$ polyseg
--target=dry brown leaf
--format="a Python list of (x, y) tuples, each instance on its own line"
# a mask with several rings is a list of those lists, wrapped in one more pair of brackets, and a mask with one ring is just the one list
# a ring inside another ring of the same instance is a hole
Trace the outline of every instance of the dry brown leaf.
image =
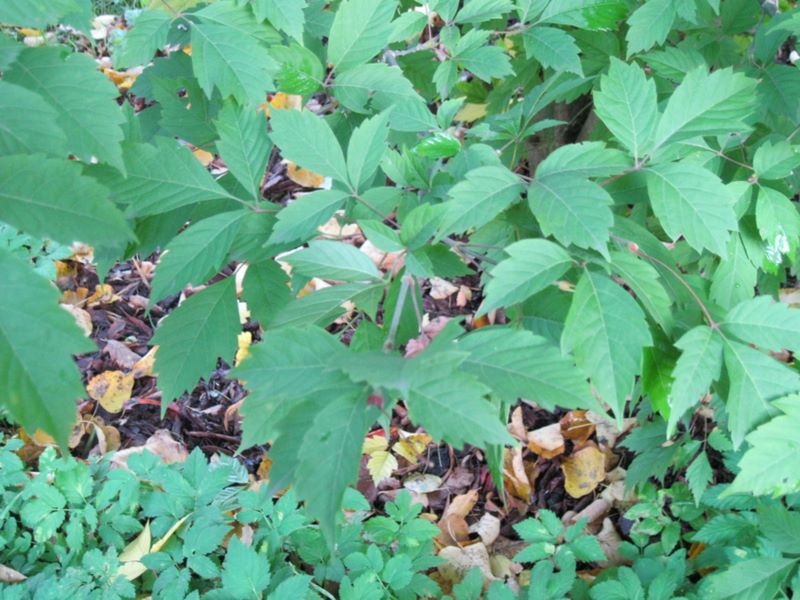
[(570, 410), (560, 421), (560, 423), (563, 437), (578, 444), (586, 442), (595, 430), (595, 424), (587, 418), (587, 411), (583, 410)]
[(18, 583), (26, 580), (27, 578), (25, 575), (7, 566), (0, 564), (0, 582), (11, 583)]
[(468, 528), (471, 533), (477, 533), (486, 547), (490, 547), (498, 537), (500, 532), (501, 522), (499, 518), (489, 513), (484, 513), (480, 520)]
[(61, 307), (72, 315), (79, 327), (83, 330), (84, 334), (88, 337), (91, 335), (93, 328), (92, 320), (90, 314), (86, 311), (73, 304), (60, 304)]
[(142, 357), (131, 350), (122, 342), (115, 340), (108, 340), (103, 350), (117, 366), (128, 370), (133, 368)]
[(445, 300), (457, 292), (459, 288), (443, 278), (438, 277), (434, 277), (430, 279), (431, 290), (430, 288), (430, 296), (436, 300)]
[(313, 172), (309, 170), (305, 169), (290, 161), (284, 161), (289, 179), (298, 184), (306, 188), (322, 188), (326, 180), (325, 176)]
[[(318, 232), (326, 236), (339, 239), (344, 238), (349, 238), (361, 234), (361, 231), (358, 225), (354, 223), (341, 223), (338, 218), (339, 212), (324, 224), (318, 227)], [(342, 216), (344, 213), (340, 211)]]
[(146, 377), (154, 377), (153, 367), (154, 369), (155, 356), (158, 349), (157, 345), (151, 348), (133, 367), (131, 373), (135, 378)]
[(168, 430), (160, 429), (147, 439), (144, 445), (125, 449), (119, 451), (112, 457), (111, 462), (112, 467), (117, 468), (127, 468), (127, 461), (130, 455), (147, 450), (159, 457), (167, 464), (179, 462), (184, 462), (188, 457), (188, 452), (184, 446), (172, 438)]
[(492, 572), (488, 550), (481, 541), (463, 548), (456, 546), (449, 546), (442, 548), (437, 555), (447, 562), (437, 567), (440, 574), (446, 581), (454, 582), (458, 581), (471, 569), (477, 567), (483, 575), (485, 580), (492, 581), (496, 579)]
[(517, 406), (512, 412), (508, 429), (509, 432), (520, 441), (527, 442), (527, 431), (524, 425), (522, 406)]
[(565, 445), (561, 430), (561, 426), (558, 422), (527, 433), (528, 448), (539, 456), (548, 459), (561, 455), (565, 449)]
[(589, 444), (578, 449), (570, 456), (563, 460), (561, 467), (565, 477), (565, 490), (572, 497), (579, 498), (591, 493), (605, 477), (605, 456), (595, 444)]
[(468, 302), (472, 299), (472, 290), (468, 287), (464, 285), (460, 285), (458, 293), (456, 299), (456, 306), (462, 308), (466, 306)]
[(200, 148), (193, 148), (192, 153), (195, 157), (204, 167), (208, 167), (213, 161), (215, 157), (214, 154)]
[(504, 465), (503, 469), (504, 483), (505, 488), (508, 493), (526, 502), (530, 502), (530, 497), (533, 490), (531, 483), (526, 472), (522, 457), (522, 448), (504, 448)]
[(440, 477), (432, 474), (412, 474), (404, 480), (403, 485), (404, 487), (412, 492), (419, 494), (426, 494), (437, 490), (441, 487), (442, 481)]
[(440, 533), (435, 540), (442, 546), (449, 546), (460, 545), (468, 540), (470, 531), (465, 519), (461, 516), (456, 514), (451, 514), (443, 517), (438, 524)]
[(121, 411), (126, 401), (130, 399), (134, 382), (134, 378), (132, 374), (116, 370), (114, 371), (107, 371), (94, 376), (89, 382), (87, 386), (87, 391), (90, 397), (98, 402), (106, 410), (112, 413), (116, 413)]
[(628, 565), (632, 562), (624, 557), (619, 553), (619, 547), (623, 541), (612, 522), (610, 518), (605, 518), (602, 523), (602, 527), (596, 538), (608, 560), (599, 562), (598, 565), (602, 567)]
[(405, 251), (386, 252), (378, 248), (367, 239), (358, 249), (368, 256), (378, 268), (387, 272), (391, 272), (394, 276), (404, 265)]
[(469, 514), (477, 502), (479, 495), (477, 490), (470, 490), (470, 491), (454, 497), (444, 512), (443, 517), (454, 515), (464, 518)]

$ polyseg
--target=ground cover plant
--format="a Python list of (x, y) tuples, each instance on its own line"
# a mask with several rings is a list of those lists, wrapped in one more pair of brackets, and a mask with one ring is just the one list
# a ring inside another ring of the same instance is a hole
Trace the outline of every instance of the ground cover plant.
[(800, 228), (797, 206), (800, 73), (795, 68), (800, 15), (793, 3), (749, 0), (246, 0), (118, 2), (32, 0), (0, 3), (0, 400), (7, 440), (0, 454), (0, 598), (181, 598), (339, 597), (344, 598), (789, 598), (797, 587), (800, 385), (794, 354), (800, 346), (796, 265)]

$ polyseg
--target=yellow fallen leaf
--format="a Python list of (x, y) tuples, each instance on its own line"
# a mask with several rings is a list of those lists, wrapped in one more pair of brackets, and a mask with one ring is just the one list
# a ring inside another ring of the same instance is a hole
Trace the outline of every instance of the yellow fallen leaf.
[(250, 332), (244, 331), (237, 336), (237, 342), (238, 348), (234, 360), (234, 365), (238, 365), (250, 355), (250, 348), (252, 341), (252, 335)]
[(137, 75), (124, 71), (120, 72), (109, 68), (104, 68), (103, 72), (119, 89), (127, 90), (132, 87), (136, 80)]
[(282, 92), (278, 92), (269, 101), (270, 106), (277, 109), (286, 109), (288, 108), (297, 110), (301, 110), (302, 106), (302, 95), (288, 94)]
[(362, 447), (362, 454), (372, 455), (375, 452), (387, 450), (388, 446), (387, 439), (381, 435), (376, 435), (365, 438)]
[(394, 471), (398, 468), (398, 463), (396, 457), (386, 450), (379, 450), (371, 453), (367, 465), (367, 469), (376, 485), (391, 476)]
[(192, 46), (193, 45), (189, 44), (182, 48), (182, 52), (187, 55), (190, 56), (192, 56)]
[(118, 574), (123, 576), (130, 581), (135, 579), (144, 573), (147, 569), (144, 564), (140, 562), (142, 557), (150, 552), (151, 544), (151, 533), (148, 520), (140, 534), (123, 549), (119, 556), (121, 564), (118, 570)]
[(174, 534), (183, 524), (187, 520), (191, 514), (191, 513), (184, 516), (171, 527), (163, 537), (153, 544), (150, 550), (151, 553), (159, 552)]
[(146, 377), (150, 377), (154, 376), (153, 370), (156, 352), (157, 352), (159, 346), (155, 345), (133, 366), (131, 373), (135, 378)]
[(75, 264), (71, 262), (67, 261), (56, 260), (54, 261), (56, 269), (56, 279), (69, 278), (74, 278), (77, 274), (77, 269)]
[(467, 103), (455, 114), (454, 121), (472, 122), (486, 115), (487, 113), (487, 104)]
[(287, 169), (287, 175), (291, 180), (300, 185), (307, 188), (318, 188), (322, 187), (325, 181), (325, 177), (308, 170), (299, 167), (294, 163), (290, 161), (285, 161)]
[(395, 453), (402, 457), (412, 464), (416, 464), (419, 457), (425, 450), (432, 439), (428, 434), (422, 433), (417, 433), (408, 435), (401, 432), (401, 438), (394, 445), (392, 449)]
[(101, 373), (92, 378), (87, 385), (87, 391), (90, 397), (100, 403), (103, 408), (109, 412), (113, 413), (120, 412), (125, 402), (130, 399), (134, 382), (134, 375), (116, 370)]
[(575, 498), (583, 497), (594, 490), (600, 482), (604, 480), (606, 475), (605, 468), (605, 458), (602, 452), (593, 444), (589, 444), (576, 451), (570, 456), (563, 460), (561, 467), (565, 477), (565, 489), (568, 494)]
[(504, 462), (503, 471), (504, 487), (509, 494), (526, 502), (530, 502), (530, 497), (533, 490), (531, 482), (525, 467), (521, 452), (521, 448), (504, 448)]
[(214, 160), (214, 155), (208, 151), (198, 148), (192, 150), (193, 154), (204, 167), (208, 167), (210, 163)]
[(24, 36), (39, 36), (41, 35), (41, 31), (37, 29), (27, 28), (17, 28), (17, 31), (20, 33)]
[(94, 307), (103, 304), (112, 304), (120, 300), (120, 297), (114, 293), (112, 286), (108, 284), (98, 284), (95, 288), (95, 292), (86, 299), (86, 304), (90, 307)]

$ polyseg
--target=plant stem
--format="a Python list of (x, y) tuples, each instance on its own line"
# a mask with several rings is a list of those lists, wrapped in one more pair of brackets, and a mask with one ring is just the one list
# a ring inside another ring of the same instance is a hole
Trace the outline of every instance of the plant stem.
[(399, 289), (398, 300), (393, 313), (388, 336), (384, 346), (384, 351), (388, 352), (394, 349), (397, 332), (402, 313), (410, 287), (413, 282), (413, 277), (406, 275), (402, 277), (400, 291)]

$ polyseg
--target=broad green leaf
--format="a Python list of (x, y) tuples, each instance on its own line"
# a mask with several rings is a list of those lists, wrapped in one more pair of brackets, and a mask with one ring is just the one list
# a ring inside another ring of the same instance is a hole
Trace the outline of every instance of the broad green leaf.
[(425, 102), (399, 67), (378, 63), (369, 63), (352, 68), (338, 75), (332, 87), (336, 98), (348, 109), (364, 114), (369, 114), (370, 110), (381, 111), (393, 106), (390, 116), (391, 128), (397, 131), (417, 132), (435, 128), (437, 123), (427, 107)]
[(560, 24), (582, 28), (597, 29), (607, 29), (614, 26), (629, 13), (628, 5), (623, 0), (550, 0), (535, 22)]
[(729, 242), (728, 249), (713, 276), (709, 292), (711, 299), (724, 309), (728, 309), (742, 301), (752, 298), (757, 281), (758, 270), (747, 254), (740, 234), (733, 234)]
[(701, 324), (685, 334), (674, 345), (683, 352), (676, 362), (672, 375), (673, 382), (668, 399), (670, 410), (667, 433), (667, 437), (673, 437), (677, 424), (687, 411), (698, 404), (702, 396), (707, 393), (712, 382), (719, 378), (723, 360), (723, 347), (721, 338), (709, 327)]
[(346, 283), (321, 289), (300, 298), (293, 300), (276, 313), (269, 327), (274, 328), (309, 324), (322, 325), (327, 325), (345, 312), (342, 304), (360, 294), (383, 288), (382, 284), (374, 285), (367, 285), (360, 283)]
[(499, 17), (506, 13), (511, 11), (513, 6), (511, 0), (466, 0), (454, 19), (456, 23), (467, 23), (473, 25)]
[(112, 53), (115, 68), (132, 67), (149, 63), (157, 51), (165, 46), (173, 17), (167, 12), (160, 10), (143, 10), (136, 18), (134, 26), (127, 31), (118, 49)]
[(454, 59), (457, 63), (480, 79), (490, 84), (492, 79), (510, 76), (514, 74), (509, 57), (499, 46), (490, 45), (488, 46), (481, 46), (467, 50), (458, 54)]
[(214, 88), (218, 89), (223, 97), (234, 96), (240, 104), (255, 108), (264, 101), (266, 92), (275, 89), (271, 78), (277, 70), (277, 65), (270, 55), (266, 47), (252, 36), (240, 35), (231, 27), (209, 23), (192, 24), (191, 30), (192, 62), (195, 76), (207, 97), (211, 98)]
[(304, 10), (307, 5), (305, 0), (254, 0), (253, 7), (257, 20), (267, 19), (273, 26), (282, 31), (302, 44), (303, 40), (303, 31), (305, 23), (305, 17)]
[(745, 342), (750, 343), (775, 352), (787, 349), (796, 353), (800, 351), (800, 310), (791, 308), (787, 304), (776, 302), (769, 296), (760, 296), (741, 303), (732, 308), (721, 323), (722, 330), (725, 334), (734, 336)]
[(451, 233), (461, 233), (470, 229), (484, 225), (517, 200), (523, 188), (519, 177), (505, 167), (493, 166), (484, 166), (469, 171), (463, 180), (454, 185), (448, 192), (448, 199), (444, 204), (444, 210), (436, 236), (438, 240)]
[(748, 600), (756, 598), (775, 598), (781, 585), (797, 562), (796, 558), (771, 557), (767, 556), (747, 559), (737, 563), (723, 571), (710, 575), (708, 588), (710, 600)]
[(448, 133), (442, 132), (436, 132), (420, 141), (413, 149), (414, 153), (420, 156), (436, 158), (449, 158), (456, 155), (462, 148), (461, 142), (455, 137)]
[(411, 420), (417, 425), (422, 426), (433, 437), (444, 441), (459, 449), (467, 443), (481, 447), (491, 443), (508, 444), (511, 439), (491, 403), (483, 397), (489, 392), (474, 376), (456, 370), (466, 357), (465, 353), (441, 353), (430, 356), (424, 355), (415, 360), (411, 373), (411, 387), (407, 395), (406, 402)]
[(758, 87), (758, 99), (768, 110), (776, 115), (788, 118), (796, 125), (800, 122), (800, 107), (795, 99), (800, 95), (800, 72), (793, 66), (778, 64), (773, 64), (759, 72), (760, 80)]
[(260, 187), (272, 147), (268, 134), (265, 120), (261, 114), (252, 109), (244, 108), (229, 100), (224, 103), (215, 122), (219, 137), (217, 147), (231, 173), (244, 187), (254, 199), (260, 198)]
[(695, 504), (698, 505), (703, 494), (712, 480), (714, 475), (713, 470), (709, 462), (706, 452), (701, 452), (689, 466), (686, 471), (687, 482), (690, 490), (695, 500)]
[(520, 398), (532, 401), (551, 411), (557, 406), (565, 408), (590, 408), (596, 406), (585, 377), (575, 366), (573, 362), (562, 356), (558, 348), (550, 342), (529, 332), (497, 327), (482, 328), (461, 338), (455, 346), (459, 350), (471, 353), (461, 366), (462, 370), (477, 377), (489, 386), (505, 402), (513, 404)]
[(72, 16), (81, 15), (84, 21), (79, 28), (88, 34), (88, 23), (91, 14), (82, 14), (87, 4), (78, 0), (31, 0), (19, 1), (11, 0), (0, 5), (0, 24), (33, 28), (44, 28), (50, 25), (55, 25), (65, 23), (65, 18)]
[(224, 593), (233, 600), (249, 600), (261, 597), (270, 582), (270, 565), (266, 555), (257, 552), (255, 548), (244, 544), (236, 534), (229, 539), (221, 576), (222, 588)]
[(348, 195), (340, 190), (321, 190), (299, 196), (290, 204), (281, 210), (277, 216), (278, 221), (274, 227), (269, 242), (275, 244), (307, 239), (314, 236), (318, 227), (326, 223), (343, 204)]
[(67, 150), (88, 164), (93, 156), (123, 171), (120, 143), (124, 137), (121, 127), (125, 117), (116, 102), (118, 92), (115, 86), (98, 70), (95, 61), (86, 54), (78, 53), (68, 54), (66, 48), (53, 46), (41, 48), (27, 48), (20, 53), (16, 60), (4, 75), (4, 81), (21, 86), (39, 95), (56, 111), (59, 124), (67, 138)]
[(67, 440), (76, 418), (76, 401), (85, 395), (80, 373), (71, 355), (96, 350), (95, 344), (84, 336), (72, 316), (58, 305), (59, 291), (21, 260), (0, 247), (0, 271), (4, 274), (0, 280), (0, 371), (3, 381), (0, 391), (0, 402), (27, 431), (33, 432), (40, 428), (53, 436), (62, 447), (66, 448)]
[(258, 320), (263, 328), (267, 328), (274, 315), (291, 300), (291, 289), (289, 285), (290, 279), (277, 262), (270, 258), (249, 265), (242, 284), (242, 299), (248, 303), (248, 307), (254, 318)]
[(665, 332), (669, 332), (672, 324), (671, 306), (672, 300), (663, 285), (657, 271), (651, 264), (629, 252), (612, 252), (611, 272), (621, 277), (632, 290), (647, 311), (661, 326)]
[(108, 190), (93, 179), (83, 175), (80, 164), (66, 159), (47, 158), (43, 154), (0, 156), (0, 220), (19, 228), (32, 235), (52, 239), (68, 245), (77, 240), (90, 244), (116, 246), (134, 238), (133, 233), (120, 212), (108, 198)]
[(314, 417), (298, 454), (299, 465), (296, 472), (296, 487), (300, 496), (305, 500), (305, 507), (311, 516), (319, 519), (321, 527), (329, 542), (333, 543), (336, 523), (346, 488), (356, 482), (364, 437), (375, 418), (375, 411), (368, 406), (366, 395), (349, 392), (346, 387), (338, 396), (328, 401)]
[(571, 72), (583, 77), (583, 72), (579, 56), (580, 50), (573, 37), (563, 30), (551, 27), (535, 27), (526, 32), (523, 39), (527, 55), (536, 59), (543, 67), (552, 68), (557, 71)]
[(774, 144), (768, 140), (757, 148), (753, 157), (753, 167), (757, 176), (762, 179), (775, 180), (789, 177), (800, 164), (800, 153), (795, 146), (784, 140), (780, 140)]
[(593, 94), (596, 113), (613, 134), (631, 153), (636, 163), (652, 148), (659, 114), (657, 108), (656, 87), (654, 81), (647, 79), (643, 69), (636, 64), (626, 64), (612, 57), (608, 74), (601, 76), (601, 90)]
[(310, 111), (288, 110), (273, 110), (270, 121), (272, 128), (271, 139), (279, 147), (284, 158), (316, 173), (329, 176), (343, 182), (348, 182), (347, 168), (343, 152), (336, 137), (327, 122)]
[(759, 234), (766, 245), (765, 251), (767, 260), (776, 265), (781, 265), (785, 254), (791, 255), (797, 248), (800, 235), (800, 214), (794, 204), (782, 193), (771, 188), (760, 186), (758, 192), (756, 207), (756, 222)]
[(613, 200), (605, 190), (596, 183), (572, 174), (554, 174), (536, 178), (531, 184), (528, 191), (528, 200), (531, 210), (539, 223), (545, 235), (552, 235), (564, 245), (573, 244), (582, 248), (593, 248), (608, 258), (607, 242), (609, 238), (609, 230), (613, 222), (613, 215), (610, 209)]
[(790, 393), (800, 391), (800, 374), (764, 353), (738, 342), (725, 340), (724, 357), (728, 378), (730, 382), (727, 403), (731, 438), (735, 448), (739, 447), (747, 434), (755, 427), (759, 425), (778, 412), (770, 401)]
[(571, 174), (585, 178), (600, 177), (609, 177), (622, 172), (632, 166), (630, 159), (626, 154), (619, 150), (609, 148), (602, 142), (582, 142), (577, 144), (567, 144), (556, 149), (547, 156), (536, 168), (536, 176), (541, 177), (554, 174)]
[(112, 191), (117, 202), (128, 205), (127, 212), (129, 216), (144, 216), (164, 213), (180, 207), (210, 200), (231, 197), (216, 181), (188, 149), (172, 140), (158, 137), (155, 145), (148, 144), (128, 143), (124, 144), (124, 154), (127, 177)]
[(153, 301), (158, 301), (170, 295), (178, 293), (189, 284), (199, 285), (204, 283), (219, 271), (224, 264), (247, 211), (232, 211), (221, 213), (194, 223), (170, 242), (160, 257), (153, 282), (150, 296)]
[(717, 70), (710, 74), (704, 66), (690, 72), (670, 97), (659, 122), (656, 134), (656, 147), (659, 148), (668, 143), (699, 136), (723, 135), (749, 129), (748, 121), (757, 106), (756, 81), (729, 68)]
[(380, 279), (381, 275), (374, 263), (368, 256), (351, 245), (343, 242), (326, 240), (311, 241), (308, 247), (285, 257), (283, 260), (293, 267), (293, 271), (305, 276), (344, 281), (356, 281), (368, 279)]
[(0, 70), (6, 71), (10, 65), (10, 64), (14, 62), (19, 54), (26, 46), (7, 35), (0, 34)]
[(665, 163), (646, 169), (647, 187), (653, 210), (665, 231), (674, 241), (682, 235), (697, 252), (707, 249), (721, 256), (725, 254), (731, 231), (737, 231), (737, 221), (732, 194), (715, 174), (701, 167), (687, 163)]
[(591, 379), (602, 400), (611, 406), (618, 420), (622, 418), (627, 398), (633, 389), (634, 377), (641, 373), (643, 347), (653, 344), (643, 311), (632, 297), (621, 287), (603, 274), (586, 271), (576, 287), (562, 336), (562, 351), (574, 353), (578, 365)]
[(216, 366), (218, 357), (230, 363), (237, 349), (237, 336), (241, 330), (234, 277), (229, 277), (189, 297), (159, 322), (152, 343), (159, 346), (154, 369), (158, 377), (158, 387), (162, 393), (162, 411), (166, 409), (167, 405), (186, 391), (191, 391), (201, 377), (208, 377)]
[(385, 0), (377, 3), (372, 0), (344, 0), (339, 6), (331, 26), (328, 44), (328, 62), (333, 65), (337, 73), (342, 73), (369, 60), (384, 48), (388, 42), (393, 28), (392, 21), (396, 8), (396, 0)]
[(675, 0), (645, 0), (647, 1), (635, 10), (628, 20), (629, 29), (626, 35), (628, 57), (638, 52), (647, 50), (654, 46), (663, 44), (672, 28), (676, 15)]
[(509, 257), (501, 262), (491, 270), (491, 277), (484, 291), (484, 300), (476, 314), (485, 314), (494, 309), (519, 303), (551, 284), (565, 273), (573, 263), (570, 256), (561, 246), (543, 239), (525, 239), (507, 246), (504, 250)]
[(66, 137), (58, 122), (58, 113), (37, 94), (17, 85), (0, 80), (0, 155), (44, 153), (48, 155), (66, 157)]
[(311, 94), (321, 87), (325, 74), (323, 66), (318, 57), (310, 50), (292, 42), (291, 46), (272, 46), (269, 51), (273, 58), (279, 63), (280, 67), (275, 76), (277, 82), (278, 90), (285, 93), (306, 95)]
[(791, 395), (774, 402), (785, 413), (773, 418), (757, 428), (747, 436), (748, 448), (739, 462), (740, 471), (729, 489), (729, 494), (744, 493), (759, 495), (785, 495), (794, 493), (800, 489), (800, 469), (796, 460), (797, 450), (797, 432), (800, 425), (799, 396)]
[(362, 191), (372, 180), (386, 150), (386, 139), (389, 133), (388, 126), (390, 111), (386, 111), (382, 113), (364, 121), (353, 132), (348, 143), (347, 156), (347, 166), (350, 184), (356, 191)]

